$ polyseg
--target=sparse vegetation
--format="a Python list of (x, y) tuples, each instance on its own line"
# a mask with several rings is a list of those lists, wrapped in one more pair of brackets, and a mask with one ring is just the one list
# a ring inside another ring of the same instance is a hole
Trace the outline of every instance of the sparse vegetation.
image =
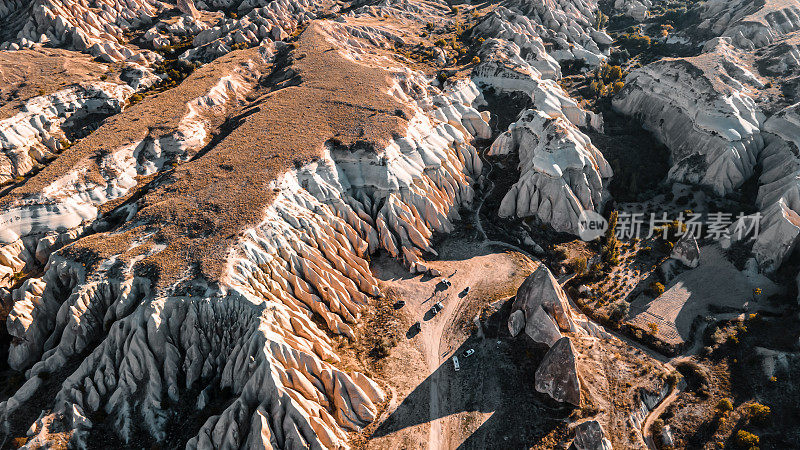
[(143, 95), (139, 93), (136, 93), (132, 95), (131, 96), (129, 99), (130, 104), (133, 104), (131, 105), (138, 103), (142, 101), (144, 97)]
[(608, 264), (612, 266), (620, 265), (619, 255), (620, 256), (619, 242), (616, 236), (616, 228), (618, 221), (618, 211), (615, 210), (611, 212), (608, 221), (608, 228), (605, 234), (605, 242), (601, 252), (603, 260)]
[(753, 450), (757, 449), (759, 444), (760, 440), (759, 436), (744, 430), (740, 430), (736, 432), (736, 437), (735, 441), (737, 446), (742, 449), (746, 449)]
[(625, 319), (629, 313), (630, 309), (630, 304), (625, 301), (619, 301), (615, 302), (611, 310), (610, 319), (615, 322), (619, 322)]
[(724, 398), (719, 400), (716, 406), (716, 409), (719, 414), (724, 414), (728, 412), (733, 410), (733, 405), (731, 400), (727, 398)]
[(748, 406), (748, 412), (750, 420), (758, 424), (765, 424), (769, 421), (771, 413), (770, 407), (764, 405), (759, 403), (753, 403)]
[(616, 41), (616, 44), (625, 50), (631, 55), (636, 55), (650, 48), (651, 44), (651, 38), (646, 35), (642, 35), (638, 28), (636, 31), (624, 34), (618, 37)]
[(572, 271), (577, 275), (584, 275), (587, 271), (587, 262), (586, 258), (582, 257), (578, 257), (571, 261), (569, 266)]

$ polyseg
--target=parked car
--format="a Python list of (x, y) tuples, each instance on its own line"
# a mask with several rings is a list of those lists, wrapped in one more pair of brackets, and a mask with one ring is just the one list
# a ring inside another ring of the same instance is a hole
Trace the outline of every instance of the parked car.
[(443, 309), (443, 306), (441, 302), (437, 302), (431, 307), (430, 311), (433, 316), (434, 316)]
[(398, 300), (394, 305), (394, 309), (400, 309), (404, 307), (406, 303), (406, 302), (402, 300)]
[(463, 356), (465, 358), (470, 356), (475, 353), (475, 350), (473, 349), (467, 349), (469, 350), (465, 350), (462, 354), (462, 358)]

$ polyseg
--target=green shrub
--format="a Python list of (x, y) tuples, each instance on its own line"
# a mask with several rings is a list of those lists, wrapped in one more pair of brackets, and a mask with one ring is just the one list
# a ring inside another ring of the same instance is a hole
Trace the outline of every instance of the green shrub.
[(651, 46), (651, 40), (649, 36), (643, 35), (637, 30), (633, 32), (622, 35), (618, 38), (616, 43), (631, 54), (634, 55), (646, 50)]
[(583, 275), (587, 270), (587, 262), (586, 258), (580, 257), (571, 261), (569, 265), (570, 269), (577, 275)]
[(590, 96), (594, 97), (598, 97), (602, 95), (605, 89), (605, 85), (599, 80), (595, 80), (590, 83), (589, 88), (589, 92)]
[(622, 78), (622, 70), (620, 66), (614, 65), (604, 64), (598, 68), (596, 72), (596, 76), (600, 78), (606, 84), (611, 83)]
[(628, 302), (624, 301), (620, 301), (613, 304), (611, 312), (610, 319), (615, 322), (619, 322), (623, 320), (628, 315), (630, 310), (630, 306)]
[(748, 449), (752, 449), (756, 448), (759, 443), (759, 437), (752, 433), (748, 432), (744, 430), (739, 430), (736, 435), (735, 441), (737, 446), (741, 448)]

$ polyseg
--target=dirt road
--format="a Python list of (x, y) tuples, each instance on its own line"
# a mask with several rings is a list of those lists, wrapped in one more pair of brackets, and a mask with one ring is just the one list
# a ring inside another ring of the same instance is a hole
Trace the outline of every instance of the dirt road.
[[(438, 260), (429, 262), (429, 266), (441, 271), (442, 277), (412, 276), (395, 261), (383, 257), (373, 260), (373, 271), (382, 284), (382, 290), (391, 292), (406, 303), (399, 311), (409, 332), (393, 353), (398, 356), (391, 359), (387, 372), (395, 375), (390, 384), (397, 386), (396, 397), (382, 418), (387, 423), (372, 443), (376, 448), (401, 447), (422, 447), (432, 449), (456, 448), (460, 437), (453, 437), (453, 428), (461, 430), (463, 421), (474, 422), (476, 427), (482, 423), (478, 407), (460, 407), (473, 389), (462, 389), (464, 374), (479, 368), (477, 355), (466, 358), (460, 356), (462, 371), (455, 372), (452, 361), (452, 355), (465, 351), (465, 341), (478, 338), (471, 337), (472, 319), (483, 306), (497, 298), (510, 296), (531, 270), (532, 260), (516, 252), (487, 249), (484, 243), (450, 237), (438, 249), (440, 256)], [(435, 315), (431, 313), (431, 307), (439, 301), (443, 308)], [(421, 329), (415, 334), (412, 325), (419, 321)], [(452, 284), (446, 287), (442, 280), (446, 278)]]

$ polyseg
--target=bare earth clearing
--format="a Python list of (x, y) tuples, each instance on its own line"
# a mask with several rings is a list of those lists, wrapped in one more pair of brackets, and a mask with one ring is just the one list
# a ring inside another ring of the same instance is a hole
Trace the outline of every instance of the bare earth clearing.
[[(393, 399), (368, 444), (369, 448), (455, 448), (460, 445), (466, 448), (480, 448), (487, 435), (493, 435), (500, 424), (495, 415), (502, 416), (511, 405), (502, 400), (502, 385), (494, 382), (499, 376), (519, 370), (503, 356), (509, 343), (470, 336), (472, 318), (485, 306), (495, 300), (512, 296), (521, 282), (532, 271), (532, 261), (519, 253), (492, 250), (478, 243), (449, 239), (441, 245), (439, 260), (429, 263), (453, 284), (445, 290), (440, 277), (412, 276), (393, 259), (382, 257), (373, 262), (372, 267), (384, 290), (397, 294), (407, 304), (400, 310), (404, 327), (410, 331), (388, 359), (385, 372), (391, 376), (390, 384), (395, 386)], [(439, 300), (445, 308), (435, 316), (431, 317), (430, 308)], [(452, 355), (459, 355), (461, 370), (455, 373), (451, 359)], [(421, 330), (416, 336), (410, 328), (417, 321), (421, 321)], [(468, 348), (475, 348), (475, 353), (467, 358), (460, 355)], [(521, 407), (526, 396), (522, 394), (514, 409)], [(466, 287), (471, 287), (469, 294), (462, 294)]]

